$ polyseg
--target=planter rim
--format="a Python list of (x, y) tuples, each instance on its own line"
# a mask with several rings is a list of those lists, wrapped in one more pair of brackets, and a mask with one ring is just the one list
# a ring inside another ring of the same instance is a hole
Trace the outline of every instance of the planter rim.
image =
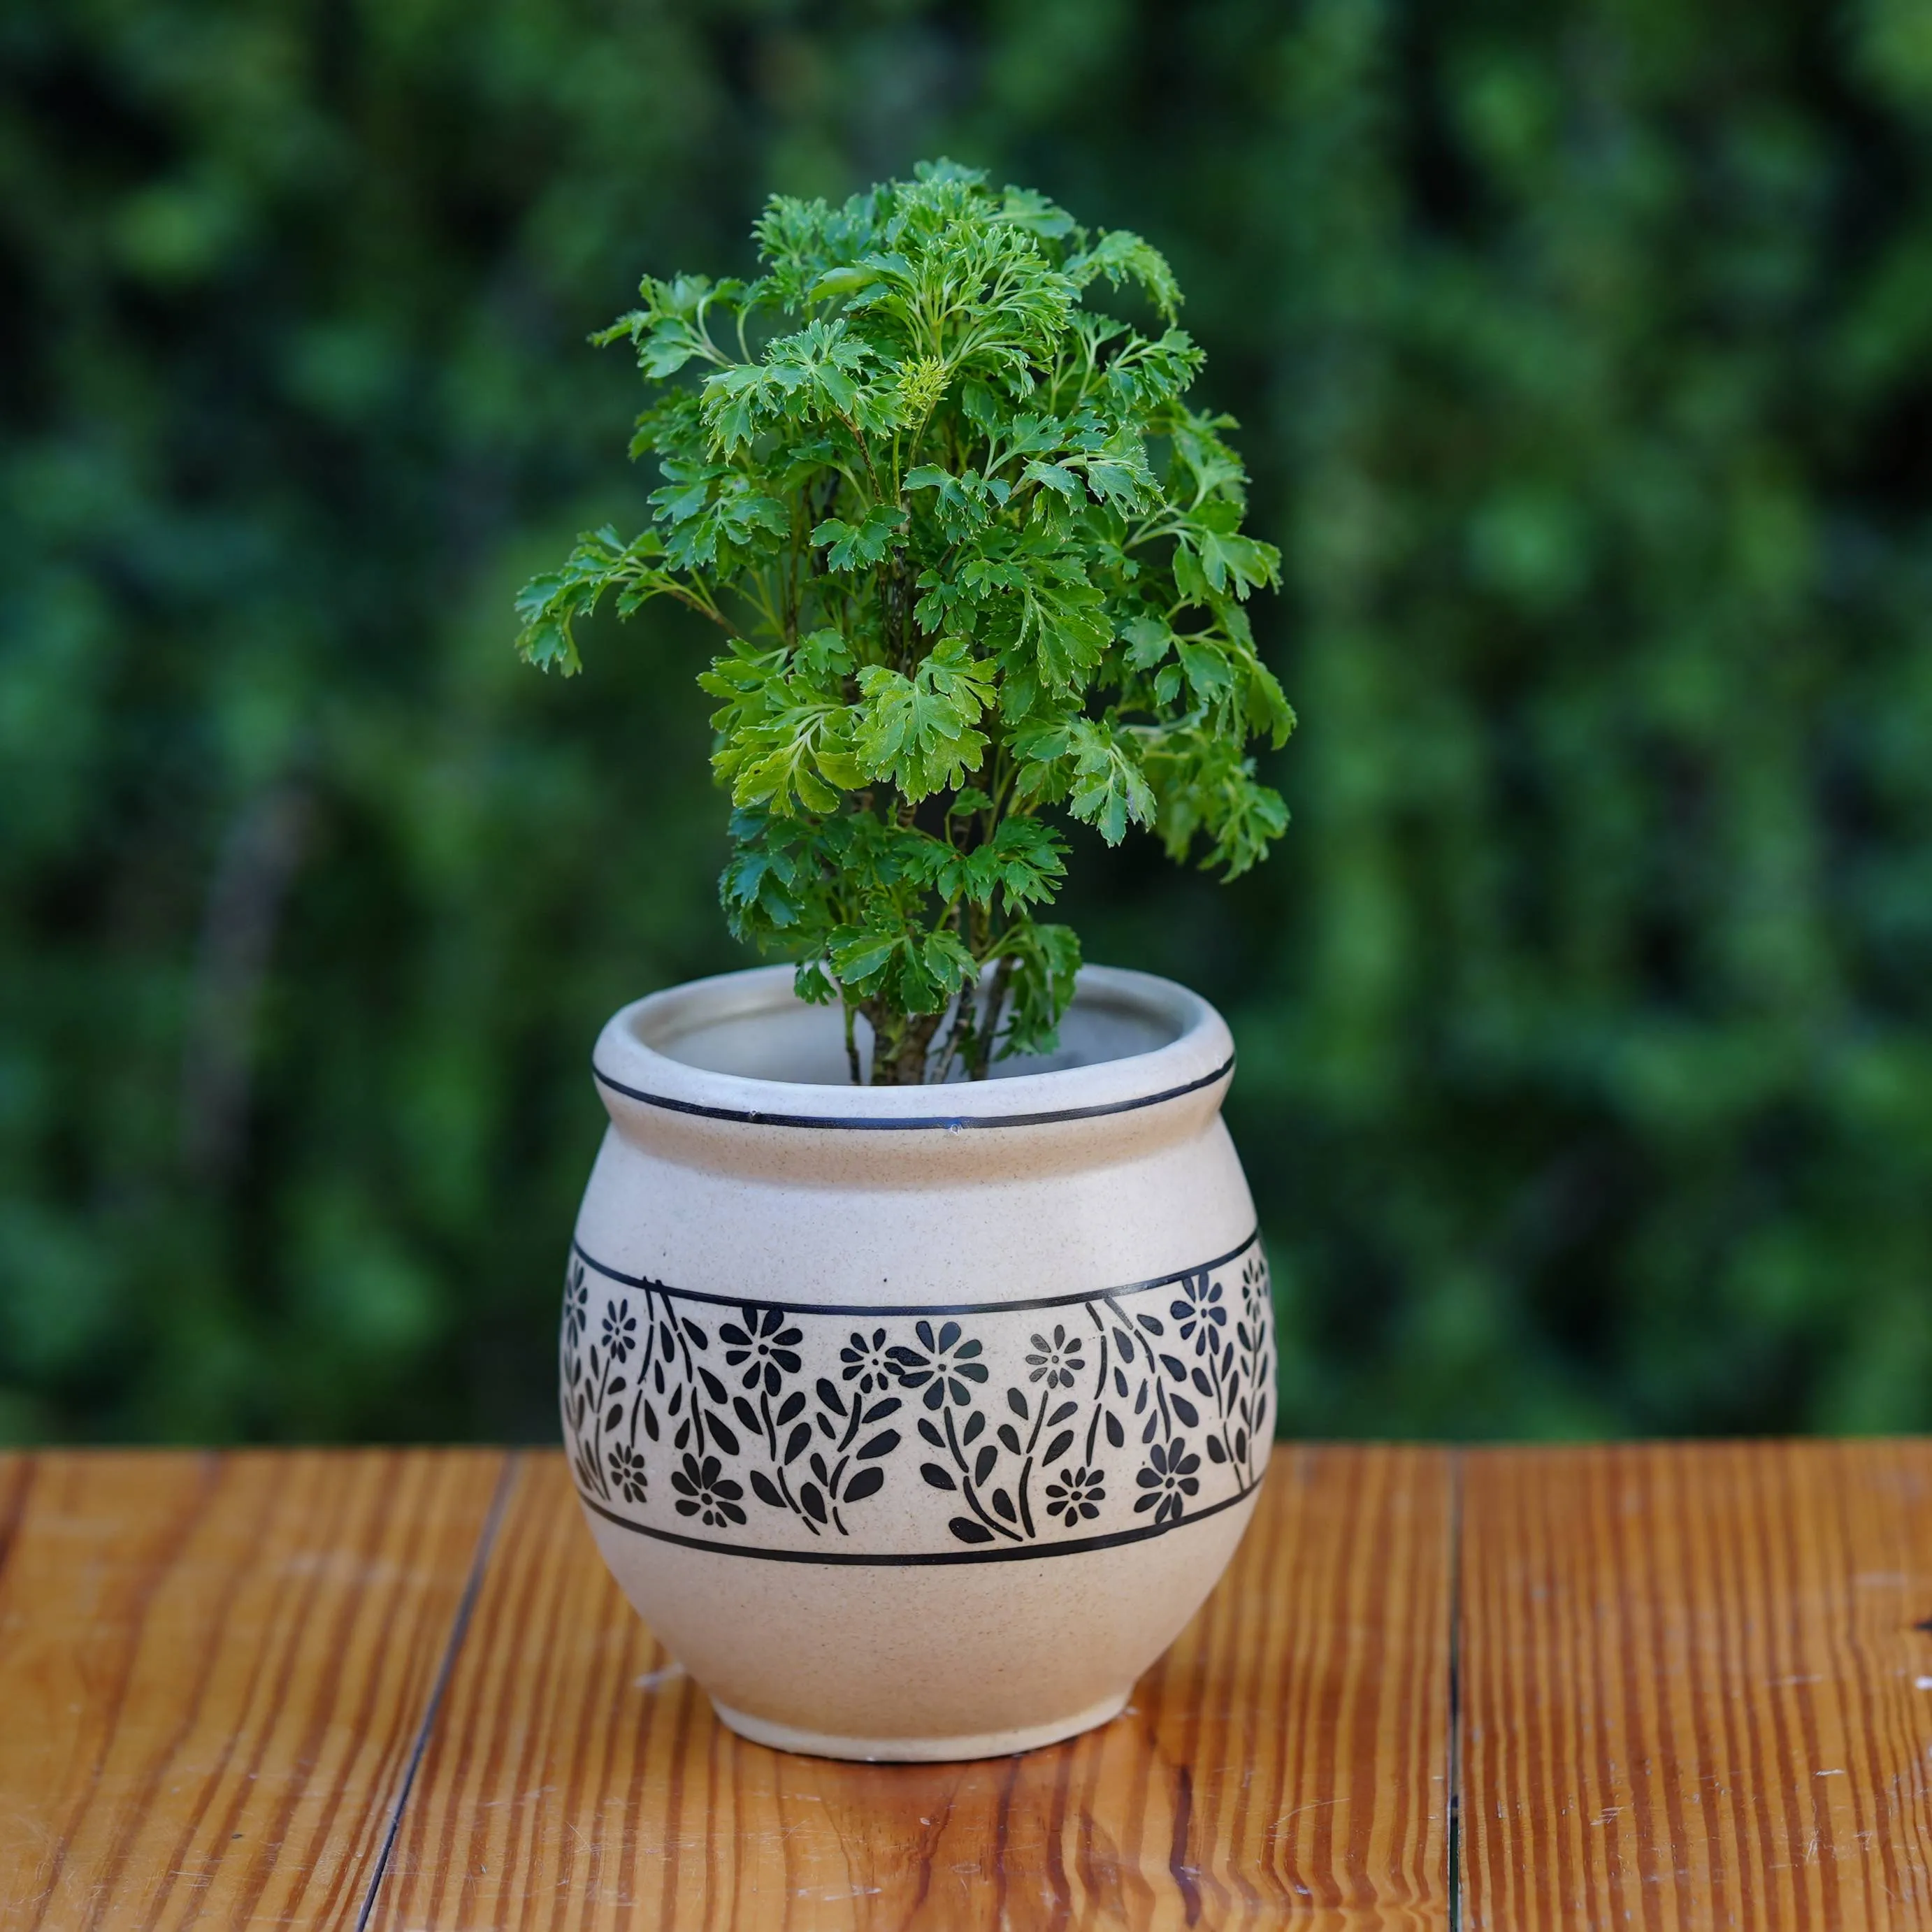
[(791, 967), (782, 965), (740, 971), (682, 983), (626, 1005), (603, 1028), (592, 1055), (592, 1072), (608, 1103), (628, 1102), (658, 1112), (767, 1129), (919, 1134), (1048, 1126), (1128, 1113), (1221, 1089), (1232, 1077), (1234, 1050), (1227, 1024), (1208, 1001), (1178, 983), (1146, 973), (1090, 964), (1080, 969), (1075, 1006), (1125, 1015), (1169, 1032), (1169, 1039), (1149, 1049), (1074, 1066), (934, 1087), (867, 1087), (800, 1082), (711, 1071), (661, 1049), (689, 1032), (770, 1014), (795, 1003)]

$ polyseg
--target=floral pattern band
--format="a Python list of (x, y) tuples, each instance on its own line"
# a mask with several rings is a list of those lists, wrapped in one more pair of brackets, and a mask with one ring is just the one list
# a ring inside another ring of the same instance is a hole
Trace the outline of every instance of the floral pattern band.
[(1250, 1494), (1264, 1472), (1273, 1432), (1274, 1364), (1269, 1274), (1257, 1234), (1216, 1260), (1148, 1282), (1065, 1298), (937, 1310), (811, 1306), (700, 1294), (617, 1273), (577, 1246), (567, 1273), (561, 1343), (561, 1395), (566, 1444), (579, 1495), (608, 1520), (646, 1535), (728, 1554), (822, 1563), (962, 1562), (1066, 1553), (1139, 1540), (1220, 1512)]

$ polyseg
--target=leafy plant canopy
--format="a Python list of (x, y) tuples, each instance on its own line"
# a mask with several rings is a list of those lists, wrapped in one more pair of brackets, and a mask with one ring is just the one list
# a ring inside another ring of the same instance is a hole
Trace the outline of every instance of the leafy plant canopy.
[[(1231, 878), (1256, 863), (1287, 824), (1282, 800), (1256, 777), (1250, 741), (1285, 742), (1294, 716), (1256, 650), (1244, 601), (1278, 580), (1277, 551), (1242, 531), (1246, 472), (1221, 434), (1233, 424), (1185, 402), (1203, 357), (1175, 319), (1181, 296), (1162, 256), (1135, 234), (1088, 232), (1045, 198), (941, 160), (833, 207), (777, 196), (755, 227), (763, 272), (755, 280), (644, 280), (641, 305), (595, 339), (628, 341), (658, 398), (638, 420), (632, 455), (655, 454), (662, 476), (649, 526), (628, 542), (610, 527), (582, 537), (562, 569), (534, 578), (518, 600), (524, 656), (568, 675), (580, 668), (573, 626), (608, 597), (626, 616), (659, 596), (689, 605), (724, 634), (701, 685), (718, 701), (713, 765), (734, 806), (721, 897), (735, 934), (795, 958), (802, 996), (842, 1003), (852, 1078), (898, 1084), (986, 1073), (994, 1058), (1051, 1050), (1081, 961), (1074, 932), (1043, 920), (1065, 874), (1064, 812), (1117, 843), (1136, 824)], [(1136, 292), (1158, 328), (1138, 329), (1088, 304), (1099, 288)]]

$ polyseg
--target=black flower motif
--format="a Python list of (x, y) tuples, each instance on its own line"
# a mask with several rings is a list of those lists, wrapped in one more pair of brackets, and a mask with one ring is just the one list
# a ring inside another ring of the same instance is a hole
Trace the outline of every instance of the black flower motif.
[(1051, 1339), (1036, 1334), (1031, 1337), (1034, 1351), (1025, 1358), (1030, 1366), (1030, 1380), (1034, 1382), (1045, 1381), (1046, 1390), (1072, 1387), (1084, 1366), (1082, 1354), (1082, 1339), (1077, 1335), (1070, 1340), (1063, 1325), (1055, 1324)]
[(762, 1379), (767, 1394), (776, 1396), (780, 1390), (782, 1372), (796, 1372), (800, 1366), (800, 1357), (794, 1352), (802, 1334), (796, 1326), (787, 1327), (785, 1310), (773, 1306), (760, 1310), (748, 1305), (740, 1310), (742, 1324), (722, 1322), (718, 1332), (726, 1348), (726, 1363), (731, 1368), (746, 1364), (742, 1385), (748, 1391), (756, 1390)]
[(1154, 1509), (1156, 1524), (1179, 1518), (1185, 1507), (1185, 1498), (1198, 1494), (1200, 1486), (1196, 1474), (1201, 1466), (1201, 1457), (1187, 1451), (1184, 1442), (1176, 1441), (1166, 1444), (1155, 1444), (1150, 1450), (1150, 1467), (1140, 1470), (1136, 1478), (1138, 1486), (1147, 1492), (1135, 1502), (1136, 1514)]
[(626, 1498), (635, 1503), (645, 1501), (646, 1492), (646, 1474), (644, 1459), (640, 1452), (619, 1443), (610, 1447), (608, 1459), (611, 1480), (617, 1489)]
[(861, 1332), (854, 1331), (848, 1345), (841, 1348), (840, 1357), (844, 1365), (842, 1378), (848, 1382), (857, 1381), (859, 1393), (864, 1396), (889, 1385), (891, 1369), (884, 1328), (875, 1329), (869, 1342)]
[(1244, 1267), (1241, 1287), (1244, 1314), (1252, 1323), (1267, 1308), (1270, 1298), (1269, 1278), (1266, 1262), (1258, 1252), (1250, 1256)]
[(1214, 1351), (1217, 1345), (1214, 1330), (1225, 1328), (1228, 1319), (1222, 1285), (1204, 1272), (1187, 1276), (1181, 1285), (1184, 1298), (1174, 1301), (1169, 1312), (1177, 1323), (1180, 1339), (1192, 1340), (1196, 1356)]
[(617, 1364), (625, 1361), (637, 1341), (637, 1318), (621, 1304), (614, 1300), (606, 1306), (602, 1322), (602, 1336), (610, 1359)]
[(1068, 1526), (1072, 1526), (1078, 1519), (1095, 1520), (1100, 1514), (1097, 1505), (1106, 1498), (1102, 1486), (1103, 1470), (1082, 1468), (1076, 1470), (1062, 1469), (1059, 1480), (1046, 1484), (1047, 1510), (1049, 1515), (1062, 1516)]
[(946, 1320), (935, 1334), (931, 1322), (922, 1318), (914, 1325), (919, 1348), (897, 1345), (886, 1352), (901, 1385), (908, 1388), (923, 1388), (922, 1402), (928, 1410), (940, 1410), (950, 1395), (954, 1404), (964, 1407), (972, 1400), (970, 1383), (986, 1383), (989, 1372), (985, 1365), (976, 1359), (982, 1352), (982, 1343), (976, 1339), (963, 1339), (958, 1323)]
[(706, 1456), (700, 1461), (694, 1454), (686, 1454), (680, 1468), (673, 1471), (670, 1483), (678, 1493), (674, 1506), (680, 1514), (688, 1516), (698, 1515), (706, 1526), (745, 1524), (746, 1514), (739, 1505), (744, 1492), (741, 1484), (722, 1475), (721, 1462), (716, 1456)]
[(587, 1321), (589, 1292), (586, 1274), (580, 1262), (574, 1266), (567, 1282), (564, 1302), (564, 1321), (568, 1342), (574, 1347), (582, 1338)]

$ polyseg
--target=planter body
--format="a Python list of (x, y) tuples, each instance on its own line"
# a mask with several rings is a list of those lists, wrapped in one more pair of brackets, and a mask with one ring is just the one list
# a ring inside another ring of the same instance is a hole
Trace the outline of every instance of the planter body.
[(600, 1036), (594, 1069), (612, 1120), (584, 1198), (568, 1271), (561, 1352), (565, 1438), (590, 1528), (626, 1595), (740, 1733), (782, 1748), (868, 1760), (970, 1758), (1048, 1743), (1108, 1718), (1212, 1588), (1248, 1523), (1274, 1433), (1272, 1313), (1252, 1201), (1219, 1111), (1233, 1067), (1226, 1024), (1196, 995), (1149, 975), (1087, 968), (1057, 1056), (1004, 1078), (918, 1089), (847, 1085), (838, 1012), (801, 1004), (782, 967), (694, 982), (626, 1006)]

